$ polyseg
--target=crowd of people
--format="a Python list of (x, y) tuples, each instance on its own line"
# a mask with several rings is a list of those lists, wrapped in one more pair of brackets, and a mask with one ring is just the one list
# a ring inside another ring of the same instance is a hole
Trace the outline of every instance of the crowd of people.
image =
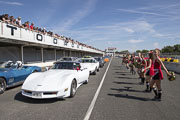
[(69, 37), (65, 37), (65, 36), (54, 33), (52, 31), (48, 31), (43, 27), (36, 27), (33, 22), (29, 23), (31, 22), (27, 21), (23, 23), (22, 22), (21, 17), (14, 18), (16, 17), (12, 16), (9, 16), (9, 14), (2, 14), (4, 15), (0, 15), (0, 21), (5, 22), (5, 23), (13, 25), (17, 27), (26, 29), (32, 31), (33, 31), (46, 35), (57, 38), (58, 39), (64, 40), (64, 41), (73, 43), (89, 48), (100, 51), (102, 51), (98, 49), (93, 47), (80, 42), (76, 41)]
[[(161, 100), (162, 92), (161, 83), (161, 79), (162, 81), (164, 77), (163, 76), (162, 68), (164, 69), (167, 75), (169, 80), (174, 80), (175, 78), (175, 74), (172, 72), (170, 72), (168, 71), (163, 63), (160, 58), (160, 50), (158, 49), (156, 49), (149, 52), (147, 57), (143, 57), (146, 55), (142, 53), (138, 53), (138, 56), (133, 55), (135, 54), (129, 55), (131, 54), (123, 55), (122, 65), (125, 64), (126, 68), (129, 69), (132, 74), (136, 74), (136, 72), (139, 76), (139, 77), (141, 80), (140, 84), (144, 85), (145, 81), (146, 83), (146, 87), (145, 92), (149, 92), (154, 91), (155, 97), (152, 99), (157, 100)], [(136, 67), (137, 69), (137, 70), (135, 69)]]

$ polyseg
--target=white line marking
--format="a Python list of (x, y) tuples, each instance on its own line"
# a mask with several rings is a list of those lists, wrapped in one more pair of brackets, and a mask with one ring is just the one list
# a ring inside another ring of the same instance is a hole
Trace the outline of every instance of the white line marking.
[(86, 117), (85, 115), (84, 120), (89, 120), (91, 114), (95, 104), (98, 96), (100, 92), (102, 86), (105, 78), (110, 65), (112, 60), (112, 57), (107, 68), (104, 75), (98, 88), (91, 103), (89, 107), (87, 112), (86, 113)]

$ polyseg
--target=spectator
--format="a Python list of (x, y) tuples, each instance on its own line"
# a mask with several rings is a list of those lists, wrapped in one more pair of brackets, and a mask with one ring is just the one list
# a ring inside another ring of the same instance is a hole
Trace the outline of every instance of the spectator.
[(16, 25), (14, 24), (16, 24), (15, 21), (14, 16), (10, 16), (10, 24)]
[(1, 16), (2, 21), (7, 22), (5, 23), (10, 23), (9, 16), (8, 14), (5, 14)]
[(34, 23), (31, 23), (30, 27), (30, 31), (31, 29), (33, 32), (34, 28)]
[(47, 32), (45, 28), (42, 28), (42, 33), (44, 34), (48, 33)]
[(22, 26), (21, 21), (21, 17), (19, 17), (16, 19), (16, 23), (20, 28)]
[(28, 20), (25, 24), (25, 26), (27, 29), (31, 28), (29, 26), (29, 22)]

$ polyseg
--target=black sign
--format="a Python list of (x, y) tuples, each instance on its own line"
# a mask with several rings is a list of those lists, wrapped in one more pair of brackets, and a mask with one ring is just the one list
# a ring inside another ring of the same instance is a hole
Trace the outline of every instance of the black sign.
[(43, 40), (43, 36), (40, 34), (36, 34), (36, 38), (38, 41), (42, 41)]
[(11, 28), (11, 35), (14, 36), (14, 30), (18, 30), (16, 29), (18, 28), (13, 26), (7, 25), (8, 28)]
[(65, 40), (64, 42), (64, 46), (67, 46), (68, 43), (69, 42)]
[(55, 37), (53, 40), (54, 45), (55, 44), (57, 44), (57, 39)]

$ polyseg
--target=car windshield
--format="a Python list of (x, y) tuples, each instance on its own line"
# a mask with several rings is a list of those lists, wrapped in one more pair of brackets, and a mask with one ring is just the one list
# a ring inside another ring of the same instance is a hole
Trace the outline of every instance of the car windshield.
[(73, 70), (74, 68), (73, 63), (69, 62), (58, 62), (60, 63), (55, 63), (52, 68), (53, 69), (64, 69)]
[(0, 68), (10, 68), (14, 66), (14, 63), (12, 62), (0, 62)]
[(79, 62), (84, 63), (94, 63), (94, 60), (92, 59), (83, 59)]

